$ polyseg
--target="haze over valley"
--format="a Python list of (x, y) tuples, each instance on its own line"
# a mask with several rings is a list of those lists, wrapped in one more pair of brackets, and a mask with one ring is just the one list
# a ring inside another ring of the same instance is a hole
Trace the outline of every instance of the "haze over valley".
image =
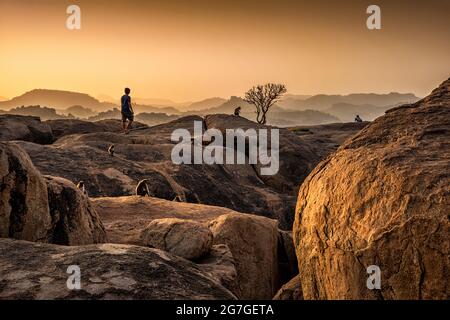
[[(271, 108), (267, 123), (280, 126), (310, 125), (353, 121), (358, 113), (365, 121), (371, 121), (384, 113), (388, 109), (402, 104), (416, 102), (420, 98), (412, 94), (389, 93), (382, 94), (318, 95), (313, 96), (288, 94)], [(98, 98), (82, 93), (56, 90), (36, 89), (8, 100), (0, 101), (0, 113), (37, 116), (43, 120), (66, 119), (80, 119), (94, 121), (106, 119), (121, 119), (119, 104), (116, 99), (103, 95)], [(177, 103), (169, 100), (146, 98), (137, 98), (132, 100), (135, 104), (135, 111), (137, 120), (150, 125), (154, 125), (173, 120), (179, 117), (187, 115), (232, 114), (236, 107), (242, 107), (241, 115), (251, 120), (255, 120), (255, 108), (240, 97), (233, 96), (227, 99), (218, 97), (208, 98), (195, 102), (189, 102)]]

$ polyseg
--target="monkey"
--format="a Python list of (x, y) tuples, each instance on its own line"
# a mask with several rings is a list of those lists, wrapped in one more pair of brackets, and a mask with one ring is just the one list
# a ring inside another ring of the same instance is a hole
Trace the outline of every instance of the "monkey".
[(150, 196), (149, 188), (147, 182), (148, 184), (148, 180), (146, 179), (140, 181), (139, 182), (136, 187), (136, 191), (135, 191), (137, 196)]
[(80, 181), (77, 185), (77, 188), (81, 190), (84, 195), (87, 195), (87, 190), (86, 192), (84, 181)]
[(114, 144), (112, 145), (108, 148), (108, 152), (110, 156), (114, 156), (115, 149), (115, 145)]
[(178, 195), (171, 201), (178, 202), (184, 202), (181, 197), (182, 196)]
[(234, 110), (234, 116), (240, 116), (241, 107), (240, 106), (238, 107)]
[(358, 114), (357, 116), (356, 114), (355, 121), (356, 122), (363, 122), (363, 121)]

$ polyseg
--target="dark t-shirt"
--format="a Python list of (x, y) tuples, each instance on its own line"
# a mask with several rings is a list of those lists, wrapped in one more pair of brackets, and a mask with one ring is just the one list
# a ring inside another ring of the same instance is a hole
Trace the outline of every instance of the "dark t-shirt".
[(127, 95), (123, 95), (121, 99), (121, 112), (124, 113), (131, 114), (132, 112), (130, 108), (131, 102), (131, 97)]

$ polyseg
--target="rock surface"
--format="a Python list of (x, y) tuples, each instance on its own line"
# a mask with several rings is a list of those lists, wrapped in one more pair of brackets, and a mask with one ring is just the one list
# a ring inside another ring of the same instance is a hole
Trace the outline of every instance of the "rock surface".
[(14, 115), (0, 115), (0, 141), (6, 141), (19, 140), (28, 141), (41, 144), (49, 144), (53, 142), (54, 138), (50, 126), (42, 122), (39, 117)]
[(103, 243), (107, 241), (106, 233), (103, 225), (97, 213), (93, 207), (87, 195), (83, 194), (73, 183), (65, 179), (56, 177), (45, 176), (48, 195), (50, 212), (52, 219), (52, 226), (51, 235), (49, 241), (51, 243), (65, 245), (82, 245), (98, 243)]
[[(8, 239), (0, 239), (0, 299), (118, 299), (170, 299), (235, 299), (234, 295), (211, 278), (192, 263), (159, 250), (135, 246), (110, 244), (68, 247), (46, 244), (40, 244)], [(81, 290), (68, 290), (67, 285), (71, 273), (67, 274), (68, 266), (79, 266), (81, 274)]]
[(241, 299), (253, 300), (254, 299), (271, 299), (274, 295), (277, 289), (278, 277), (279, 276), (278, 269), (277, 252), (278, 236), (277, 222), (268, 218), (234, 213), (220, 216), (209, 224), (213, 233), (215, 244), (226, 244), (230, 249), (235, 260), (238, 277), (237, 283), (237, 287), (234, 293)]
[(289, 281), (289, 282), (282, 286), (274, 297), (273, 300), (303, 300), (302, 292), (299, 275), (297, 275)]
[(360, 131), (371, 122), (350, 122), (348, 123), (335, 123), (311, 126), (301, 126), (289, 128), (289, 130), (296, 134), (301, 141), (311, 147), (313, 151), (320, 159), (324, 159), (329, 155), (337, 150), (339, 146), (343, 144), (348, 139)]
[(160, 249), (189, 260), (196, 260), (208, 254), (212, 246), (213, 236), (210, 230), (202, 224), (191, 220), (185, 220), (174, 218), (154, 219), (143, 231), (141, 235), (142, 242), (147, 246)]
[[(295, 225), (293, 230), (302, 289), (305, 299), (448, 299), (449, 278), (449, 255), (450, 161), (450, 78), (428, 96), (415, 104), (402, 106), (388, 111), (339, 148), (337, 152), (318, 165), (301, 186), (297, 204)], [(368, 278), (367, 269), (370, 265), (380, 266), (381, 274), (381, 290), (369, 290), (365, 284)]]
[(278, 287), (284, 284), (289, 281), (293, 277), (298, 274), (298, 263), (294, 243), (292, 236), (292, 232), (280, 230), (278, 236), (278, 259), (279, 280)]
[(6, 238), (7, 237), (32, 241), (47, 241), (48, 237), (48, 232), (51, 228), (51, 219), (48, 201), (46, 184), (43, 178), (33, 165), (25, 151), (13, 144), (0, 142), (0, 237)]
[[(75, 119), (60, 119), (56, 120), (48, 120), (43, 123), (47, 125), (51, 128), (54, 138), (58, 139), (64, 136), (75, 134), (81, 134), (101, 132), (113, 132), (117, 133), (122, 131), (122, 124), (121, 120), (116, 120), (112, 119), (108, 120), (95, 121), (93, 122)], [(133, 128), (143, 128), (147, 127), (147, 126), (138, 122), (133, 122)]]
[(200, 260), (196, 261), (198, 267), (205, 272), (209, 274), (212, 278), (217, 279), (219, 283), (232, 292), (236, 292), (237, 288), (237, 277), (236, 262), (228, 246), (224, 244), (219, 244), (217, 245), (213, 245), (209, 254)]

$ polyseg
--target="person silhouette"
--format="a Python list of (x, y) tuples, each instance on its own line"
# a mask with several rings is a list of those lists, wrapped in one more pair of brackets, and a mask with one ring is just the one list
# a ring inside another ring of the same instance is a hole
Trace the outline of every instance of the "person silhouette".
[(122, 127), (125, 134), (128, 134), (132, 124), (134, 120), (134, 112), (132, 107), (130, 94), (131, 90), (129, 88), (125, 88), (125, 93), (126, 94), (121, 97), (121, 105), (122, 123)]

